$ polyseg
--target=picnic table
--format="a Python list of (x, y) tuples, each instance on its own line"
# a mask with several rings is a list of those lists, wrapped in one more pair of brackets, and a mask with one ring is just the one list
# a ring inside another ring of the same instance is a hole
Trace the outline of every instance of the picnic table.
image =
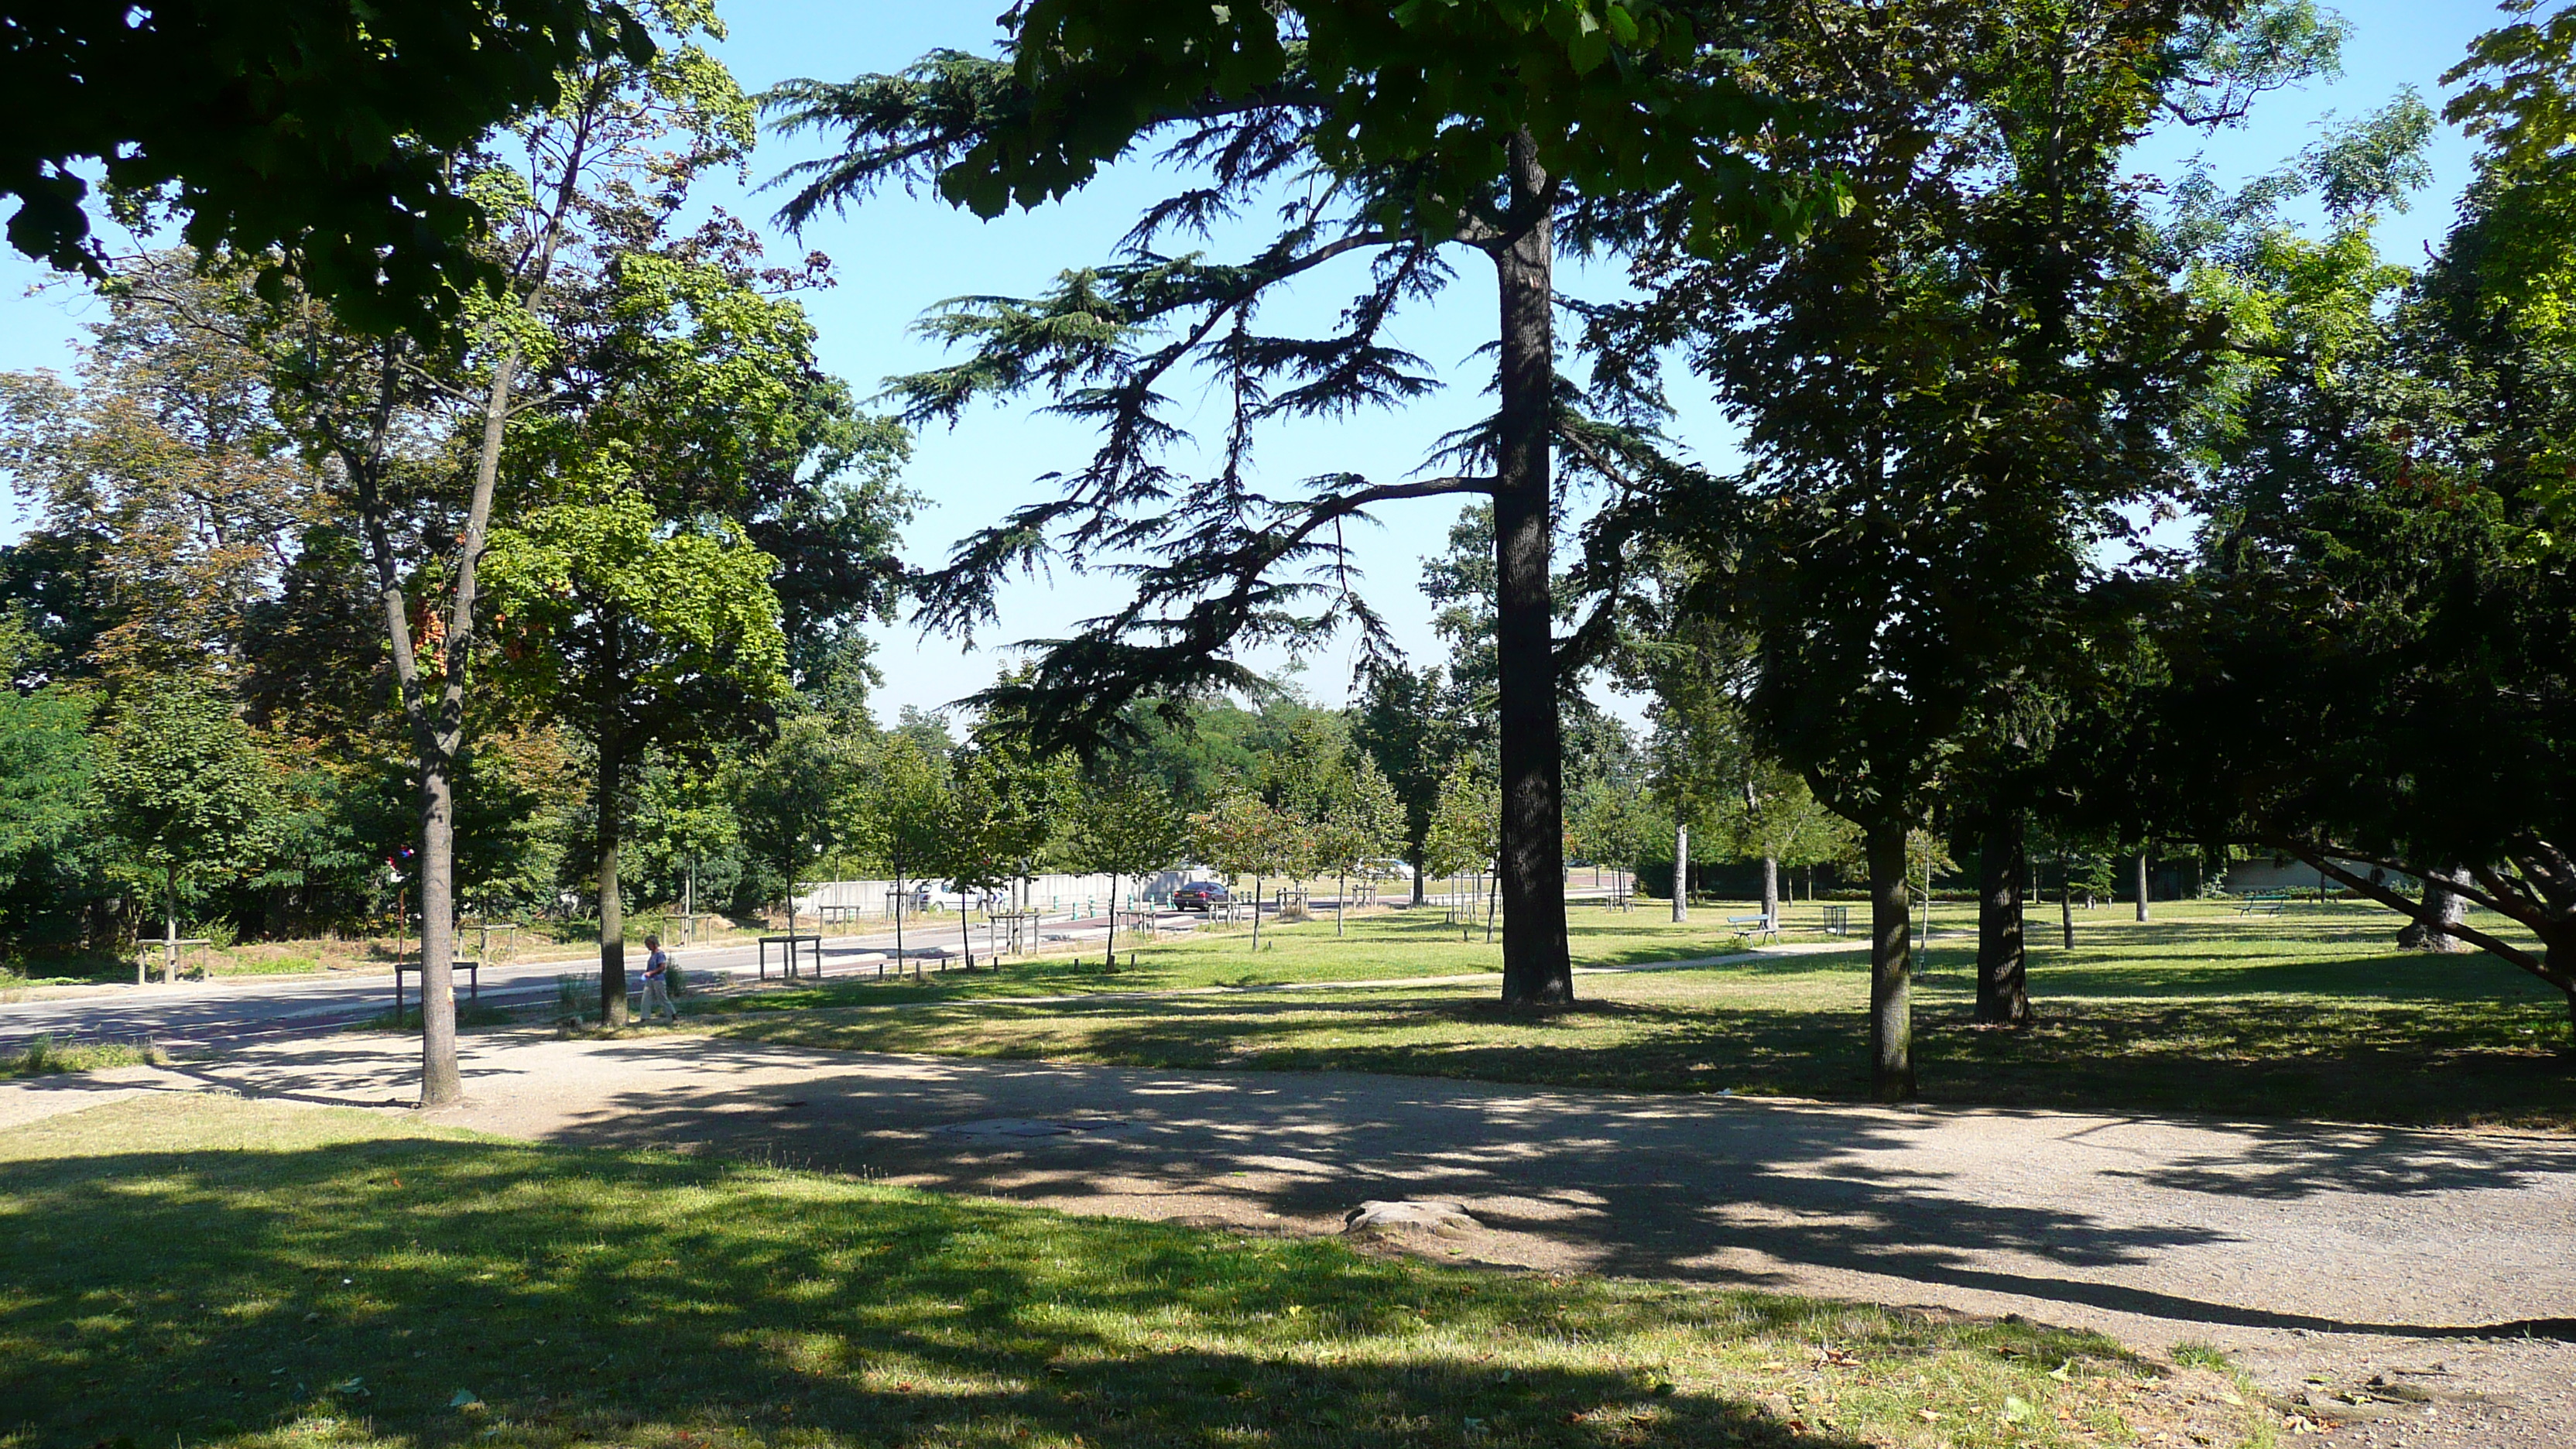
[(2254, 914), (2277, 915), (2283, 912), (2293, 898), (2293, 893), (2287, 890), (2273, 890), (2250, 893), (2239, 901), (2238, 911), (2239, 915)]
[[(394, 1013), (398, 1022), (404, 1009), (404, 978), (407, 973), (418, 973), (424, 968), (418, 958), (396, 959), (394, 966)], [(451, 970), (465, 973), (469, 982), (469, 1000), (479, 1002), (479, 960), (458, 959), (451, 962)]]
[(809, 946), (813, 973), (818, 981), (823, 975), (821, 946), (823, 938), (818, 934), (791, 933), (784, 935), (759, 937), (757, 949), (758, 979), (765, 981), (769, 960), (769, 948), (775, 945), (783, 947), (782, 956), (783, 974), (786, 979), (795, 979), (798, 974), (798, 956), (802, 947)]
[(146, 985), (150, 961), (156, 953), (164, 953), (164, 984), (176, 985), (184, 952), (190, 948), (209, 948), (213, 942), (207, 938), (163, 938), (139, 940), (136, 961), (136, 986)]

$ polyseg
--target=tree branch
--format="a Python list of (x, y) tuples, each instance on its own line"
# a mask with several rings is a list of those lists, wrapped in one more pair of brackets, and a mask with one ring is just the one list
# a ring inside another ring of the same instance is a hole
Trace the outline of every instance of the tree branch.
[(2465, 925), (2446, 925), (2429, 916), (2419, 905), (2381, 883), (2372, 882), (2338, 866), (2320, 848), (2301, 843), (2282, 842), (2282, 847), (2328, 878), (2333, 879), (2418, 922), (2466, 940), (2565, 992), (2576, 992), (2576, 980), (2553, 970), (2540, 958), (2487, 933)]

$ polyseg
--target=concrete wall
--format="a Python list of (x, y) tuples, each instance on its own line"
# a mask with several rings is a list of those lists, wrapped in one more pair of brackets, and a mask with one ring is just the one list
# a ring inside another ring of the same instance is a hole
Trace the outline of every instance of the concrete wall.
[[(1026, 903), (1048, 915), (1097, 912), (1112, 906), (1110, 875), (1041, 874), (1024, 883)], [(820, 883), (796, 897), (795, 908), (801, 915), (827, 908), (833, 915), (885, 916), (892, 880), (859, 880)], [(1121, 876), (1115, 885), (1120, 904), (1140, 899), (1157, 904), (1168, 903), (1172, 891), (1187, 880), (1208, 878), (1208, 872), (1190, 867), (1153, 873), (1141, 881)], [(947, 881), (928, 880), (930, 902), (937, 908), (956, 910), (960, 898)], [(923, 882), (907, 880), (907, 890), (917, 891)]]
[[(2228, 867), (2224, 886), (2230, 893), (2242, 895), (2258, 892), (2288, 890), (2313, 894), (2319, 883), (2318, 872), (2303, 862), (2276, 858), (2258, 858), (2231, 862)], [(2380, 873), (2396, 889), (2411, 896), (2419, 886), (2412, 876)], [(2374, 868), (2360, 863), (2336, 860), (2339, 867), (2364, 878), (2371, 877)], [(2345, 889), (2330, 879), (2327, 884), (2330, 892)]]

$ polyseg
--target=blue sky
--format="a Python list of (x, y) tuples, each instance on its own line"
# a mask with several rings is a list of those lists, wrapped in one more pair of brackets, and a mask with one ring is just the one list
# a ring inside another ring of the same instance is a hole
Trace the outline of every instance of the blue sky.
[[(886, 194), (844, 218), (826, 217), (777, 247), (786, 256), (817, 248), (835, 259), (840, 285), (808, 298), (825, 363), (868, 393), (886, 376), (935, 364), (940, 352), (908, 331), (927, 306), (959, 294), (1032, 292), (1062, 268), (1104, 258), (1157, 180), (1144, 167), (1114, 169), (1085, 193), (1045, 211), (984, 223), (933, 200)], [(2338, 7), (2352, 25), (2341, 79), (2270, 98), (2247, 125), (2212, 137), (2156, 137), (2140, 151), (2140, 168), (2167, 176), (2201, 152), (2225, 180), (2266, 172), (2309, 143), (2321, 118), (2370, 111), (2409, 84), (2440, 105), (2439, 76), (2499, 14), (2480, 0), (2351, 0)], [(898, 68), (936, 46), (979, 50), (990, 42), (992, 4), (819, 3), (815, 0), (736, 0), (723, 8), (731, 34), (719, 52), (750, 90), (798, 75), (829, 79)], [(1396, 337), (1451, 379), (1441, 396), (1402, 412), (1301, 429), (1265, 445), (1263, 460), (1274, 489), (1327, 469), (1398, 478), (1416, 468), (1432, 440), (1476, 414), (1484, 375), (1468, 355), (1491, 334), (1495, 304), (1490, 280), (1462, 257), (1457, 281), (1436, 305), (1401, 320)], [(933, 562), (957, 536), (1041, 490), (1032, 478), (1085, 456), (1085, 434), (1020, 409), (995, 409), (921, 436), (909, 480), (930, 502), (907, 536), (914, 559)], [(1436, 652), (1416, 583), (1421, 558), (1440, 549), (1456, 506), (1435, 499), (1387, 509), (1379, 529), (1351, 534), (1370, 597), (1417, 658)], [(0, 248), (0, 371), (64, 366), (93, 304), (66, 285), (31, 293), (44, 271)], [(940, 705), (984, 683), (1001, 661), (990, 648), (971, 653), (900, 626), (881, 630), (882, 708)], [(1046, 636), (1114, 604), (1114, 580), (1062, 574), (1011, 589), (993, 642)], [(2411, 260), (2444, 231), (2469, 169), (2469, 146), (2446, 128), (2434, 149), (2435, 184), (2381, 231), (2385, 250)], [(1727, 457), (1726, 429), (1685, 386), (1676, 436), (1712, 461)], [(1319, 700), (1338, 700), (1348, 676), (1348, 649), (1335, 646), (1308, 660), (1303, 681)], [(772, 138), (755, 161), (755, 183), (814, 150), (812, 141)], [(780, 196), (717, 195), (717, 203), (765, 222)], [(1326, 275), (1299, 301), (1329, 307), (1348, 278)], [(16, 536), (24, 525), (14, 499), (0, 499), (0, 540)], [(1568, 287), (1608, 292), (1616, 276), (1574, 273)]]

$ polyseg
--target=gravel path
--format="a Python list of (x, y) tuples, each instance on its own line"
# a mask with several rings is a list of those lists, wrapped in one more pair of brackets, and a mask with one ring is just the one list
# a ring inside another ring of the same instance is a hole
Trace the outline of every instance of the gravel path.
[[(1567, 1092), (1358, 1074), (1187, 1073), (815, 1052), (681, 1035), (567, 1043), (511, 1031), (470, 1037), (465, 1066), (473, 1103), (444, 1120), (522, 1138), (724, 1152), (1091, 1212), (1300, 1233), (1330, 1233), (1362, 1198), (1462, 1200), (1486, 1227), (1454, 1245), (1460, 1257), (1500, 1264), (1703, 1281), (2000, 1314), (2100, 1329), (2153, 1354), (2189, 1340), (2221, 1347), (2346, 1444), (2576, 1445), (2576, 1139), (1982, 1110), (1904, 1110), (1773, 1100)], [(0, 1124), (138, 1090), (219, 1087), (292, 1100), (398, 1106), (415, 1090), (407, 1041), (272, 1043), (203, 1065), (0, 1092)]]

